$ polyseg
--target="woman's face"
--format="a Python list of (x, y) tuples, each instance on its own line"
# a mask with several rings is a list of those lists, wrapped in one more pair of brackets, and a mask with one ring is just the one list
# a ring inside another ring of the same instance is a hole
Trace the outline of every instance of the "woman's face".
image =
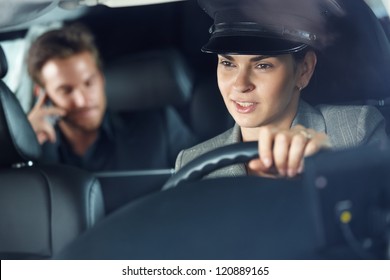
[(243, 128), (254, 128), (262, 126), (275, 126), (285, 128), (289, 128), (296, 113), (299, 99), (299, 87), (304, 86), (300, 84), (300, 66), (295, 63), (291, 54), (276, 56), (240, 55), (218, 55), (218, 67), (217, 72), (219, 88), (221, 92), (226, 106), (235, 121)]

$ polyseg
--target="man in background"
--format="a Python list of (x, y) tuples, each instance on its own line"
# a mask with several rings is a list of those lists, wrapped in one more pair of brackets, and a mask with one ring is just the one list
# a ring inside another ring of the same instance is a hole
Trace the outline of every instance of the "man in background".
[(27, 116), (36, 134), (39, 141), (43, 146), (42, 162), (71, 164), (90, 171), (166, 168), (172, 167), (176, 156), (180, 150), (193, 144), (193, 138), (190, 132), (173, 109), (169, 108), (139, 112), (131, 112), (124, 114), (115, 114), (106, 110), (105, 82), (98, 50), (94, 43), (94, 38), (87, 28), (81, 25), (72, 25), (49, 31), (40, 36), (31, 46), (28, 56), (28, 71), (36, 85), (34, 89), (38, 101)]

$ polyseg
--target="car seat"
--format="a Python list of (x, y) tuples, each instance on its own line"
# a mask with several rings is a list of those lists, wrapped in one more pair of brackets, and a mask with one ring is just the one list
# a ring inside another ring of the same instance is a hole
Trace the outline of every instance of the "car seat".
[[(41, 154), (41, 149), (34, 132), (27, 118), (15, 96), (4, 83), (0, 80), (0, 229), (0, 259), (46, 259), (50, 258), (81, 233), (92, 226), (103, 217), (104, 207), (102, 195), (99, 183), (93, 176), (86, 172), (72, 167), (58, 165), (42, 166), (35, 163)], [(4, 54), (0, 46), (0, 79), (5, 76), (7, 69), (7, 63)]]
[(234, 126), (234, 120), (229, 113), (225, 105), (217, 84), (216, 74), (214, 69), (213, 74), (203, 75), (197, 79), (194, 88), (190, 108), (191, 119), (190, 120), (192, 129), (200, 141), (205, 141), (225, 131)]
[(390, 85), (385, 76), (390, 74), (390, 45), (388, 39), (378, 18), (363, 0), (338, 0), (346, 15), (336, 19), (330, 19), (328, 29), (333, 30), (334, 40), (330, 46), (318, 54), (318, 61), (315, 73), (308, 87), (302, 91), (302, 98), (312, 104), (366, 104), (376, 106), (390, 123)]
[[(169, 135), (166, 126), (169, 121), (179, 119), (191, 130), (188, 118), (188, 110), (193, 88), (193, 73), (182, 54), (175, 48), (164, 48), (127, 54), (108, 61), (104, 66), (104, 72), (106, 84), (107, 108), (121, 116), (124, 120), (138, 118), (135, 120), (141, 123), (149, 115), (159, 116), (163, 121), (155, 124), (154, 133), (160, 143), (168, 143), (168, 139), (175, 135)], [(166, 180), (172, 174), (172, 169), (166, 169), (107, 171), (95, 173), (101, 183), (107, 215), (127, 202), (159, 190)], [(169, 159), (170, 167), (174, 166), (177, 151), (170, 153)], [(178, 126), (176, 138), (184, 136)], [(193, 145), (198, 137), (194, 135)]]
[(176, 49), (168, 48), (166, 49), (154, 50), (122, 56), (110, 62), (105, 65), (104, 72), (106, 81), (107, 101), (109, 109), (115, 111), (139, 111), (151, 109), (162, 108), (166, 106), (171, 106), (180, 107), (187, 103), (190, 99), (193, 87), (193, 75), (183, 56)]

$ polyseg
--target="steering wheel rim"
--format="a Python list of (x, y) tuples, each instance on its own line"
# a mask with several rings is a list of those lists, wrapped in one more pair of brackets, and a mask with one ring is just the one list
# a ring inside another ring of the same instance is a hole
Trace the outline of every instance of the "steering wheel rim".
[(188, 163), (176, 173), (166, 182), (162, 188), (164, 190), (175, 187), (185, 182), (192, 182), (200, 179), (211, 172), (233, 164), (244, 163), (258, 157), (258, 141), (252, 141), (250, 142), (243, 142), (227, 145), (208, 152), (200, 156)]

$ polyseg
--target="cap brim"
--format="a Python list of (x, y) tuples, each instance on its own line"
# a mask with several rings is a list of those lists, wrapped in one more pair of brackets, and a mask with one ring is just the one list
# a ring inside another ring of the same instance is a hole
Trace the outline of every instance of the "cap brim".
[(275, 38), (269, 38), (253, 36), (216, 36), (211, 38), (210, 38), (209, 42), (201, 48), (202, 52), (221, 54), (240, 54), (263, 55), (278, 55), (298, 52), (298, 51), (302, 50), (308, 46), (302, 43), (289, 41), (281, 39)]

